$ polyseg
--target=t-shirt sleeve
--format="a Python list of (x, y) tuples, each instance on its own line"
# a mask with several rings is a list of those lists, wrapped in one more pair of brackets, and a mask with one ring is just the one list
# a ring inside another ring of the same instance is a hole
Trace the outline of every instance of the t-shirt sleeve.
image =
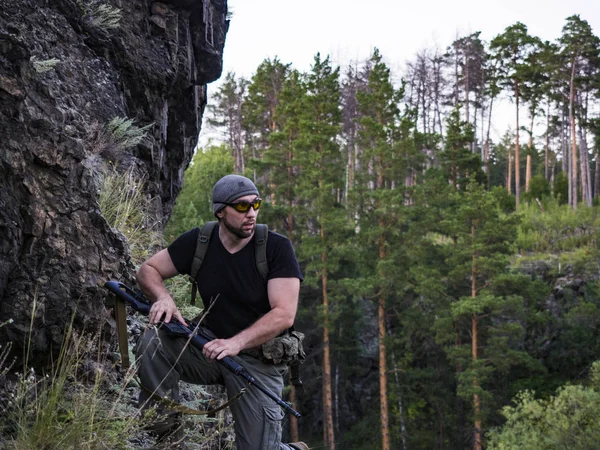
[(199, 227), (186, 232), (178, 237), (174, 242), (169, 245), (167, 249), (173, 263), (179, 274), (190, 274), (192, 261), (195, 253), (197, 240), (200, 231)]
[(291, 242), (287, 238), (278, 236), (281, 239), (277, 239), (273, 248), (272, 258), (269, 262), (269, 270), (268, 279), (279, 278), (299, 278), (302, 282), (303, 276)]

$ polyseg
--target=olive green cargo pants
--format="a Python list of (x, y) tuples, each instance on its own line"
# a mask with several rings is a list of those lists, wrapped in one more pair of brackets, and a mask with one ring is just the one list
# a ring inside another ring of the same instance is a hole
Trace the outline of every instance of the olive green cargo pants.
[[(187, 338), (173, 336), (164, 331), (150, 327), (140, 339), (136, 353), (139, 379), (144, 387), (140, 393), (140, 405), (146, 405), (151, 391), (160, 396), (170, 396), (174, 401), (180, 402), (178, 384), (180, 380), (194, 384), (209, 385), (220, 384), (225, 386), (229, 398), (235, 396), (242, 388), (247, 387), (247, 392), (230, 406), (233, 416), (237, 450), (285, 450), (293, 448), (281, 442), (283, 411), (275, 402), (259, 390), (248, 385), (242, 377), (235, 375), (222, 365), (205, 357), (200, 349), (190, 345), (186, 346)], [(266, 364), (248, 355), (242, 354), (234, 359), (243, 366), (258, 382), (276, 395), (281, 397), (283, 386), (283, 377), (288, 370), (285, 364)]]

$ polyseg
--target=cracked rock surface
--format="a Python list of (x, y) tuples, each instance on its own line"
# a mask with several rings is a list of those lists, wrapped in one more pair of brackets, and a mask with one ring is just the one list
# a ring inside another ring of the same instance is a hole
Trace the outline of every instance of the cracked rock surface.
[[(104, 306), (106, 292), (102, 284), (112, 278), (131, 281), (134, 271), (123, 235), (110, 227), (100, 211), (98, 201), (99, 176), (110, 166), (121, 173), (131, 170), (147, 179), (145, 196), (152, 199), (153, 215), (160, 227), (170, 213), (197, 140), (206, 101), (206, 85), (221, 76), (223, 47), (228, 26), (226, 0), (177, 0), (158, 2), (143, 0), (0, 0), (0, 323), (12, 318), (15, 322), (0, 328), (0, 341), (12, 340), (14, 353), (22, 355), (25, 344), (30, 347), (29, 360), (43, 362), (59, 346), (72, 317), (77, 328), (91, 332), (102, 327), (113, 333), (112, 320)], [(125, 151), (102, 142), (102, 130), (115, 116), (133, 119), (138, 126), (150, 126), (143, 142)], [(105, 4), (121, 12), (117, 28), (107, 25), (94, 5)]]

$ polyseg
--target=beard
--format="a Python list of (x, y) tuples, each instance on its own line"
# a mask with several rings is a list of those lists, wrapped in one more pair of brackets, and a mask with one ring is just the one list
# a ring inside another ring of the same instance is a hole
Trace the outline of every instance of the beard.
[(254, 231), (255, 227), (255, 223), (252, 228), (253, 229), (247, 230), (249, 231), (242, 229), (243, 225), (239, 227), (235, 227), (230, 223), (229, 222), (225, 216), (222, 221), (223, 225), (234, 235), (238, 238), (241, 239), (245, 239), (251, 236)]

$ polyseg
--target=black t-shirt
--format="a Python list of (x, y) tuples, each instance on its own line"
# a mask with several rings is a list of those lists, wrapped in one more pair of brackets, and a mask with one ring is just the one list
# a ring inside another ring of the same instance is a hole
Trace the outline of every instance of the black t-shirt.
[[(213, 331), (218, 338), (228, 338), (247, 328), (271, 309), (267, 292), (267, 283), (260, 275), (256, 266), (255, 245), (255, 236), (250, 240), (244, 248), (232, 255), (226, 250), (218, 236), (219, 224), (214, 229), (198, 277), (198, 290), (206, 309), (211, 302), (216, 300), (203, 324)], [(266, 279), (295, 277), (302, 280), (302, 275), (291, 242), (280, 234), (269, 231), (266, 250), (269, 271)], [(181, 235), (168, 247), (168, 252), (179, 274), (190, 274), (192, 261), (195, 253), (200, 228), (196, 228)]]

